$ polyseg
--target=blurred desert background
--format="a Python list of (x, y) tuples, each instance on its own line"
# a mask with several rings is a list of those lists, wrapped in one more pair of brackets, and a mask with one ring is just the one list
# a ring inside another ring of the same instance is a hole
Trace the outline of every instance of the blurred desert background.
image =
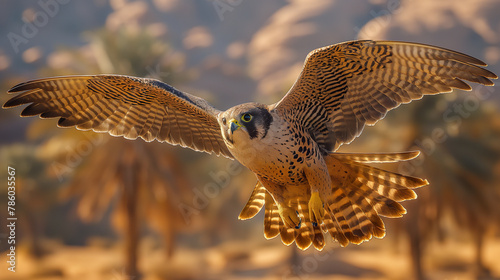
[[(331, 242), (319, 253), (312, 248), (304, 252), (283, 245), (279, 239), (266, 240), (263, 235), (263, 212), (250, 220), (240, 222), (237, 218), (257, 181), (249, 171), (229, 160), (159, 143), (127, 140), (89, 132), (57, 128), (55, 119), (19, 118), (20, 108), (0, 111), (0, 279), (84, 279), (109, 280), (134, 279), (500, 279), (500, 88), (474, 85), (471, 92), (457, 91), (445, 95), (431, 96), (390, 112), (386, 118), (375, 126), (366, 128), (361, 137), (339, 150), (345, 152), (387, 152), (419, 149), (422, 153), (418, 159), (404, 164), (382, 166), (406, 174), (427, 178), (432, 184), (417, 191), (419, 199), (403, 203), (409, 213), (400, 219), (384, 219), (388, 232), (385, 238), (343, 248)], [(7, 89), (22, 81), (56, 75), (112, 73), (157, 78), (183, 91), (203, 97), (220, 110), (252, 100), (273, 104), (286, 93), (297, 77), (308, 52), (319, 47), (355, 39), (378, 39), (410, 41), (431, 44), (463, 52), (485, 61), (493, 72), (500, 74), (500, 0), (354, 0), (350, 1), (262, 0), (41, 0), (37, 1), (1, 1), (0, 17), (0, 104), (8, 99)], [(7, 270), (7, 167), (16, 168), (16, 273)]]

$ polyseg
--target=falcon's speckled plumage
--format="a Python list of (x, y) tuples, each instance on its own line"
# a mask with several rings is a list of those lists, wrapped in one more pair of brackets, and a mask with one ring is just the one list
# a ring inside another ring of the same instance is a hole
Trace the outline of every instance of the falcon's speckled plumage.
[(16, 85), (9, 92), (19, 94), (5, 103), (5, 108), (32, 103), (22, 111), (21, 116), (39, 115), (43, 118), (60, 117), (59, 126), (104, 132), (130, 139), (142, 138), (147, 141), (156, 140), (236, 159), (255, 173), (258, 181), (249, 201), (239, 216), (241, 220), (255, 216), (265, 204), (264, 232), (267, 239), (281, 235), (283, 243), (289, 245), (295, 241), (298, 247), (304, 250), (312, 244), (320, 251), (325, 247), (324, 233), (328, 233), (344, 247), (350, 242), (358, 244), (374, 236), (380, 238), (385, 235), (385, 228), (380, 216), (398, 217), (406, 212), (399, 202), (417, 197), (412, 189), (427, 185), (426, 180), (386, 171), (366, 165), (366, 163), (393, 162), (414, 159), (419, 152), (372, 154), (348, 154), (335, 152), (340, 145), (350, 142), (360, 135), (365, 125), (373, 125), (391, 109), (426, 95), (452, 91), (453, 88), (472, 90), (464, 80), (490, 86), (497, 75), (481, 67), (486, 63), (467, 55), (446, 49), (427, 45), (403, 42), (361, 40), (342, 43), (314, 50), (308, 55), (301, 75), (287, 94), (276, 104), (268, 105), (249, 103), (236, 106), (224, 112), (215, 109), (202, 99), (179, 91), (157, 80), (115, 75), (69, 76), (34, 80)]

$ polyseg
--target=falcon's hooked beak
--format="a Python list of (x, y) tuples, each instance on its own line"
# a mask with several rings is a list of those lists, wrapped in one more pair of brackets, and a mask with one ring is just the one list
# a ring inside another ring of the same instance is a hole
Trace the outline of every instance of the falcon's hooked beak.
[[(231, 119), (229, 122), (228, 128), (224, 131), (224, 137), (226, 141), (232, 145), (233, 145), (233, 132), (241, 128), (243, 126), (235, 119)], [(225, 118), (223, 121), (224, 127), (225, 125)]]
[(228, 122), (230, 122), (230, 126), (231, 134), (235, 131), (241, 128), (242, 126), (236, 119), (232, 119)]

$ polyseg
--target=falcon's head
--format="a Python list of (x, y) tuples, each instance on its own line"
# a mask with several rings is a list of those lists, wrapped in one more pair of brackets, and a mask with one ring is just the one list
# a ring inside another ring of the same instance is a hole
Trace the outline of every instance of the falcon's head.
[(244, 145), (250, 141), (259, 140), (266, 137), (270, 126), (273, 120), (273, 118), (266, 105), (254, 103), (247, 103), (233, 107), (218, 115), (218, 120), (224, 140), (229, 147)]

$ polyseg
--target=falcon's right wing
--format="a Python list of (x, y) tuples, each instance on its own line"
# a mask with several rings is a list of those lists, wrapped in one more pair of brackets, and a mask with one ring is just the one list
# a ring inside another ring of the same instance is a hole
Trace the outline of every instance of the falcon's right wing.
[(114, 136), (123, 136), (128, 139), (142, 138), (146, 141), (156, 140), (193, 149), (233, 158), (224, 142), (217, 119), (217, 115), (220, 111), (214, 108), (203, 99), (181, 92), (170, 86), (157, 80), (118, 75), (95, 75), (93, 76), (67, 76), (33, 80), (19, 84), (10, 89), (8, 93), (20, 93), (5, 103), (3, 107), (7, 108), (32, 103), (22, 111), (21, 116), (31, 116), (38, 115), (42, 118), (49, 118), (60, 117), (58, 125), (62, 127), (74, 126), (82, 130), (92, 130), (98, 132), (107, 132)]

